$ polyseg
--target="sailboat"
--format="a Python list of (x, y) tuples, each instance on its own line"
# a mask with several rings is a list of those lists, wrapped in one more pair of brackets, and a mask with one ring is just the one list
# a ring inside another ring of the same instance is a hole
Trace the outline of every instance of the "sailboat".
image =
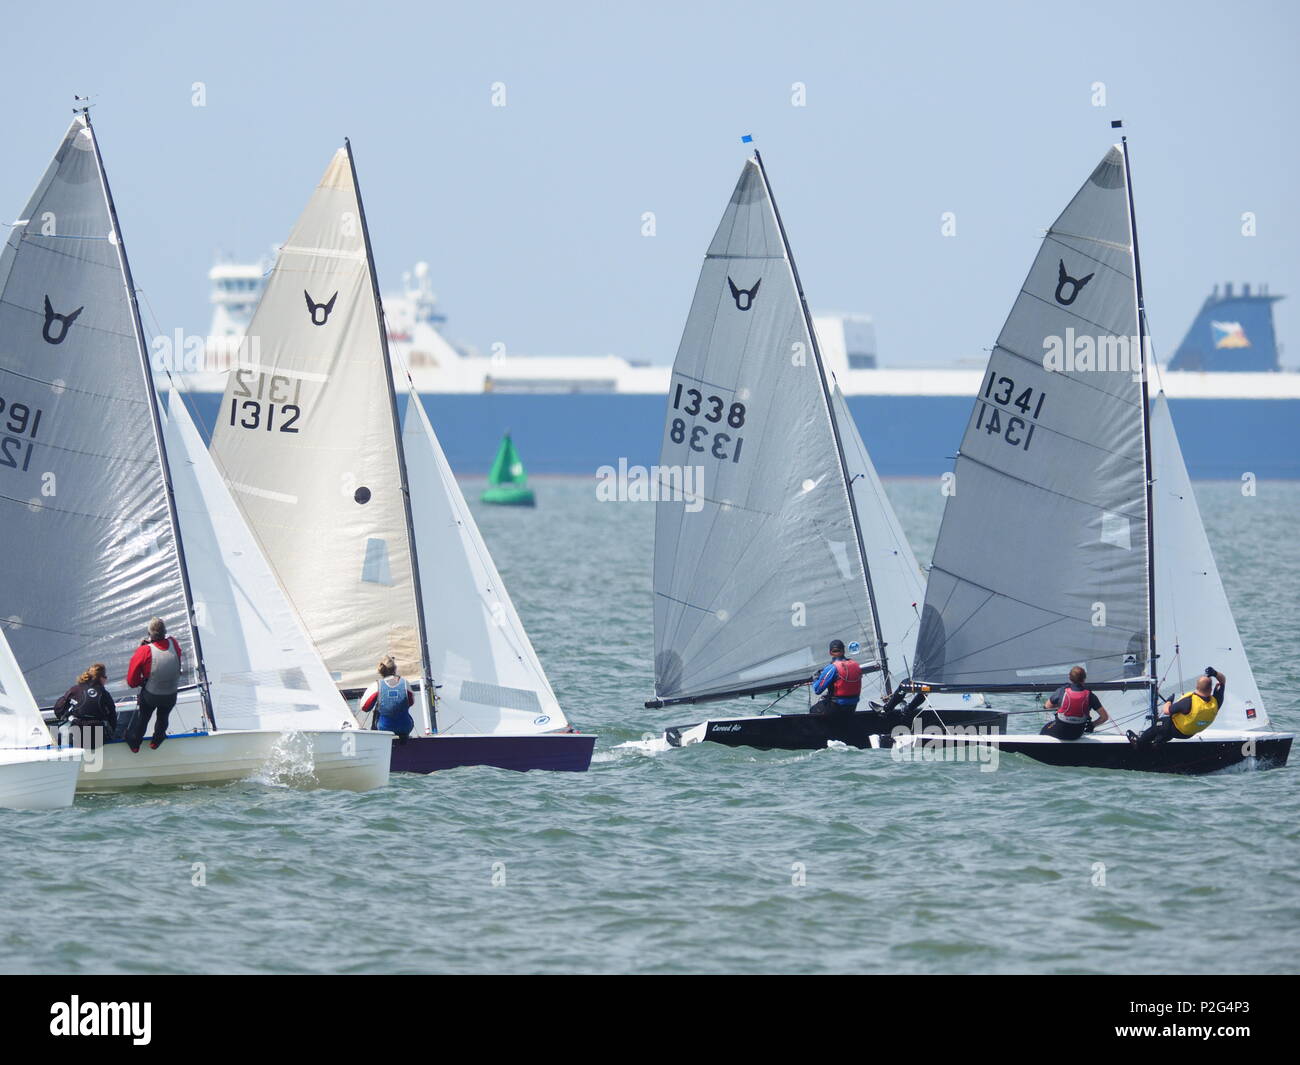
[(908, 662), (917, 631), (921, 576), (838, 388), (826, 373), (792, 255), (758, 152), (746, 163), (706, 255), (670, 381), (657, 484), (654, 579), (655, 697), (644, 704), (651, 708), (780, 693), (773, 706), (817, 673), (830, 640), (838, 638), (865, 673), (861, 710), (827, 717), (789, 711), (723, 718), (668, 728), (664, 737), (674, 747), (702, 741), (766, 748), (814, 749), (835, 741), (859, 747), (880, 746), (880, 736), (901, 725), (976, 724), (995, 728), (1002, 719), (969, 693), (922, 708), (924, 695), (912, 695), (905, 706), (892, 678)]
[(0, 807), (15, 809), (51, 809), (71, 806), (84, 752), (81, 748), (55, 747), (28, 685), (4, 636), (0, 632)]
[(248, 330), (261, 352), (243, 355), (230, 375), (210, 447), (219, 468), (339, 690), (353, 699), (374, 679), (377, 660), (391, 653), (417, 695), (411, 739), (393, 747), (392, 769), (419, 773), (459, 766), (585, 771), (596, 739), (570, 729), (408, 377), (404, 421), (399, 406), (366, 221), (349, 142), (335, 154), (279, 256)]
[(488, 486), (480, 497), (483, 503), (502, 505), (535, 507), (535, 493), (527, 485), (527, 476), (517, 450), (508, 431), (502, 440), (488, 477)]
[[(1263, 767), (1285, 763), (1293, 737), (1272, 732), (1215, 565), (1163, 394), (1148, 403), (1148, 342), (1127, 143), (1126, 137), (1101, 160), (1048, 232), (994, 347), (955, 465), (956, 493), (948, 497), (927, 588), (911, 690), (1047, 693), (1061, 685), (1069, 668), (1079, 664), (1115, 722), (1075, 741), (1015, 733), (942, 741), (957, 744), (986, 743), (1051, 764), (1194, 774), (1244, 762)], [(1124, 736), (1153, 719), (1160, 704), (1189, 690), (1207, 662), (1227, 677), (1225, 703), (1212, 727), (1196, 736), (1141, 749)]]
[[(84, 791), (242, 779), (263, 772), (289, 731), (301, 736), (305, 783), (362, 789), (386, 783), (391, 733), (364, 738), (330, 684), (325, 687), (335, 706), (321, 703), (306, 674), (325, 671), (304, 639), (296, 650), (290, 633), (262, 629), (255, 647), (227, 609), (220, 586), (239, 582), (241, 574), (223, 570), (230, 545), (202, 538), (200, 524), (229, 525), (228, 518), (207, 512), (207, 497), (192, 482), (213, 471), (207, 453), (172, 436), (156, 391), (121, 231), (88, 110), (81, 108), (0, 257), (0, 393), (6, 404), (8, 437), (0, 442), (0, 526), (4, 531), (5, 632), (39, 705), (49, 708), (80, 670), (96, 660), (109, 666), (110, 679), (124, 671), (151, 614), (167, 619), (182, 652), (181, 687), (165, 743), (132, 753), (123, 741), (109, 741), (83, 762), (76, 789)], [(244, 615), (260, 615), (267, 624), (278, 615), (269, 590), (248, 585), (237, 590), (249, 603)], [(130, 694), (109, 680), (119, 705)], [(200, 555), (186, 555), (186, 543), (198, 545)]]

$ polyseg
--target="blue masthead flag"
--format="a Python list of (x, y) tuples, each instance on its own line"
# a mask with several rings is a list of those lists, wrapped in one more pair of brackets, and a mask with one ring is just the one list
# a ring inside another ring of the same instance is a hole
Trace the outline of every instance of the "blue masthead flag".
[(742, 143), (752, 143), (753, 139), (752, 135), (747, 134), (742, 136)]

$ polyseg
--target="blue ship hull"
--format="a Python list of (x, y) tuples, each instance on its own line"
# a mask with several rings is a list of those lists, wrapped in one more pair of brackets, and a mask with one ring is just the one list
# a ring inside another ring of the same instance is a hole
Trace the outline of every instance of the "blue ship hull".
[[(504, 432), (510, 430), (533, 473), (594, 475), (602, 465), (653, 465), (658, 459), (666, 398), (652, 394), (600, 394), (444, 393), (422, 395), (428, 415), (451, 464), (458, 474), (486, 474)], [(1169, 405), (1192, 479), (1239, 479), (1248, 472), (1258, 479), (1300, 479), (1300, 399), (1171, 399)], [(848, 396), (848, 406), (881, 476), (937, 476), (949, 470), (972, 410), (972, 399), (958, 396)], [(219, 393), (192, 394), (199, 420), (210, 432), (220, 401)]]

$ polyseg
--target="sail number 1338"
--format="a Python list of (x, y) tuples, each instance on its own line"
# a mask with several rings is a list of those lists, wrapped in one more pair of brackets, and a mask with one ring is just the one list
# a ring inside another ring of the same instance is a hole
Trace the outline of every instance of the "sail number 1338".
[(693, 452), (709, 454), (720, 461), (738, 462), (743, 448), (743, 439), (738, 433), (724, 431), (744, 429), (746, 417), (746, 404), (737, 401), (728, 404), (725, 399), (716, 395), (708, 395), (695, 388), (678, 383), (674, 388), (672, 408), (692, 418), (703, 417), (705, 423), (688, 426), (686, 418), (672, 417), (668, 425), (669, 437), (674, 444), (686, 443)]

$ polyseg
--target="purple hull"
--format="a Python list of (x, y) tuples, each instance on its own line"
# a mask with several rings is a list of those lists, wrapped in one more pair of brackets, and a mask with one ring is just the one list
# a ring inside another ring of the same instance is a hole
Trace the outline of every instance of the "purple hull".
[(525, 736), (437, 736), (413, 737), (404, 745), (394, 743), (390, 769), (394, 772), (426, 773), (465, 766), (487, 766), (518, 771), (538, 770), (584, 772), (589, 768), (596, 737), (590, 734), (570, 733), (548, 733)]

